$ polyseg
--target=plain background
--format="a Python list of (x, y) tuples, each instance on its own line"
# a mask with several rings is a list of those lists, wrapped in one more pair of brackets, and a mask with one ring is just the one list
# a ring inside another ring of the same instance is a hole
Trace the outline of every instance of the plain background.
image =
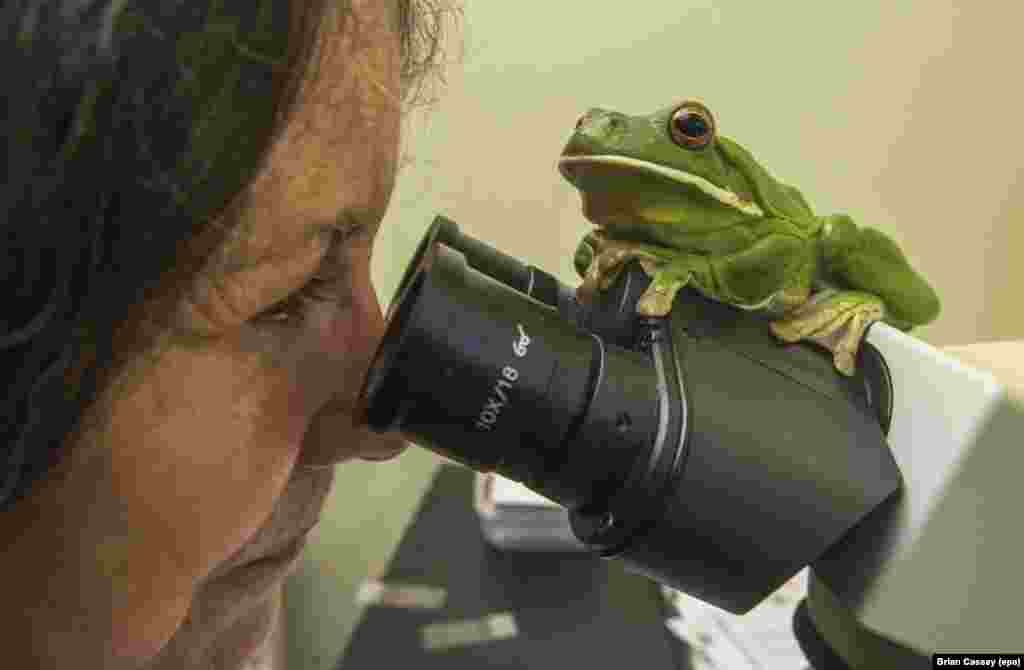
[[(700, 98), (714, 111), (721, 132), (739, 141), (778, 177), (800, 188), (818, 213), (847, 212), (858, 224), (878, 227), (898, 240), (915, 267), (934, 284), (943, 302), (940, 319), (914, 333), (937, 347), (1024, 337), (1018, 287), (1024, 286), (1024, 167), (1024, 97), (1019, 81), (1024, 5), (1019, 3), (886, 0), (839, 2), (720, 0), (644, 0), (628, 3), (565, 1), (468, 2), (460, 27), (447, 42), (449, 66), (436, 104), (413, 113), (406, 122), (406, 160), (374, 253), (373, 274), (382, 303), (386, 305), (416, 244), (435, 214), (444, 212), (466, 232), (573, 285), (572, 253), (588, 226), (581, 214), (579, 196), (554, 167), (578, 116), (593, 106), (642, 115), (686, 97)], [(291, 668), (332, 668), (360, 614), (352, 595), (361, 578), (383, 567), (440, 458), (415, 447), (393, 463), (341, 465), (327, 511), (287, 592)]]

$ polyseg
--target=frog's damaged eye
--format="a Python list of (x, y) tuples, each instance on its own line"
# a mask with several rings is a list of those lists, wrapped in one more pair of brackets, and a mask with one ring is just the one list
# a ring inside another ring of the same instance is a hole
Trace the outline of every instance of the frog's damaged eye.
[(715, 122), (710, 110), (700, 103), (693, 101), (688, 101), (679, 106), (669, 119), (669, 131), (671, 136), (676, 143), (686, 148), (693, 149), (700, 149), (705, 147), (713, 140), (716, 130)]

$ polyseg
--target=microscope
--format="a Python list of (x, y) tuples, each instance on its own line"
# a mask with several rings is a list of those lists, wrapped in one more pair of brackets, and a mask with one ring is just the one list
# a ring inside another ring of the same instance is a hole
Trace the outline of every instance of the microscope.
[(1024, 649), (1018, 614), (1024, 592), (1016, 568), (1021, 548), (1019, 474), (1024, 471), (1024, 410), (997, 379), (883, 323), (872, 325), (860, 349), (853, 378), (835, 372), (830, 354), (810, 343), (780, 344), (757, 314), (716, 302), (690, 289), (681, 290), (668, 317), (653, 319), (636, 315), (636, 303), (650, 281), (638, 264), (630, 264), (589, 306), (578, 303), (572, 288), (462, 232), (452, 220), (438, 216), (424, 235), (389, 306), (385, 334), (366, 376), (360, 399), (361, 420), (376, 432), (399, 431), (406, 439), (480, 472), (497, 472), (566, 507), (573, 533), (590, 552), (729, 612), (745, 614), (801, 570), (810, 565), (810, 591), (794, 617), (794, 632), (814, 668), (931, 668), (935, 662), (1002, 654), (1010, 660)]

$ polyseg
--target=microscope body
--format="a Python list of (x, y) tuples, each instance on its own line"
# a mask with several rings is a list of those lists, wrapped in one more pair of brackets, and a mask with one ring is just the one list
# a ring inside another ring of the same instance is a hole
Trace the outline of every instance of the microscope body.
[(455, 223), (439, 216), (424, 237), (389, 307), (386, 331), (360, 394), (363, 422), (378, 432), (397, 431), (413, 442), (477, 470), (502, 474), (567, 507), (574, 534), (587, 548), (632, 570), (734, 613), (747, 612), (805, 566), (811, 565), (810, 619), (827, 644), (853, 668), (917, 667), (934, 652), (998, 652), (1022, 637), (1014, 629), (1022, 592), (1015, 568), (1020, 553), (1018, 473), (1024, 471), (1024, 412), (995, 378), (882, 323), (873, 325), (860, 349), (854, 378), (834, 371), (830, 354), (807, 343), (786, 345), (775, 340), (760, 315), (707, 299), (689, 288), (679, 292), (668, 318), (638, 318), (634, 305), (650, 280), (639, 267), (627, 267), (593, 305), (580, 306), (569, 286), (460, 232)]

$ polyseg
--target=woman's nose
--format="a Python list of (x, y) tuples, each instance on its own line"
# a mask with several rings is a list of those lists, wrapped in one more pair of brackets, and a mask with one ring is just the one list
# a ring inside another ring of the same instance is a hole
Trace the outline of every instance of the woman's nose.
[(368, 264), (364, 259), (359, 259), (351, 275), (350, 306), (345, 317), (348, 323), (345, 339), (342, 367), (331, 380), (333, 397), (313, 418), (305, 435), (299, 465), (307, 467), (329, 467), (353, 458), (372, 460), (386, 460), (403, 452), (408, 444), (397, 434), (377, 434), (359, 422), (359, 397), (366, 374), (384, 333), (385, 325), (383, 314), (369, 275)]
[[(358, 455), (362, 460), (377, 461), (389, 460), (399, 455), (408, 447), (408, 443), (399, 435), (394, 433), (376, 434), (364, 426), (359, 428), (365, 438), (360, 447)], [(367, 300), (367, 310), (364, 316), (366, 325), (365, 345), (368, 350), (368, 355), (360, 372), (360, 378), (364, 377), (384, 333), (386, 324), (383, 315), (380, 304), (375, 292), (371, 286)]]

